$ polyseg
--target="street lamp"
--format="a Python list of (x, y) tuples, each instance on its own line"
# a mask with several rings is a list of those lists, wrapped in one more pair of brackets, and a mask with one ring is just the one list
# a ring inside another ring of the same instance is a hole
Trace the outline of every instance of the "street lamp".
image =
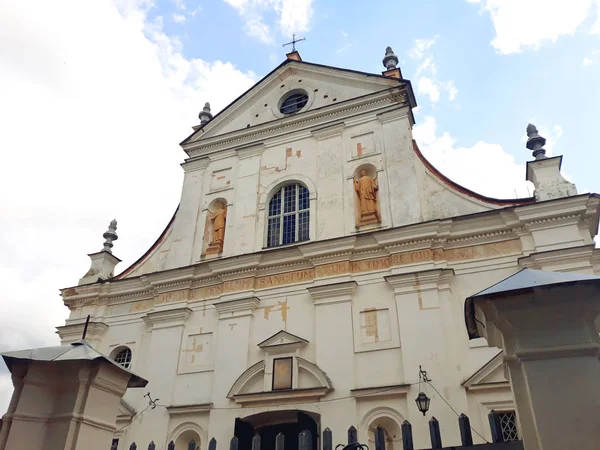
[(426, 371), (422, 370), (421, 366), (419, 366), (419, 388), (420, 392), (415, 400), (419, 411), (423, 413), (423, 416), (425, 416), (429, 409), (430, 402), (430, 398), (422, 391), (420, 389), (421, 382), (427, 383), (431, 381), (428, 377)]
[(415, 400), (419, 411), (423, 413), (424, 417), (429, 409), (430, 402), (430, 398), (423, 392), (420, 392)]

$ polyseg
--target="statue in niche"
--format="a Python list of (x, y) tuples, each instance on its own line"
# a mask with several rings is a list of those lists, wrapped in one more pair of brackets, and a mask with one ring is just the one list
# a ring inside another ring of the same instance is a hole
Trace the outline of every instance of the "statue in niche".
[(210, 220), (212, 229), (212, 237), (205, 254), (215, 254), (222, 253), (224, 241), (227, 211), (227, 204), (223, 201), (217, 201), (215, 205), (215, 211), (208, 211), (208, 219)]
[(361, 226), (369, 224), (380, 223), (381, 221), (377, 206), (377, 195), (379, 187), (376, 179), (369, 176), (366, 170), (362, 169), (360, 172), (360, 176), (358, 179), (354, 178), (354, 187), (359, 199), (359, 207), (360, 217), (356, 226)]

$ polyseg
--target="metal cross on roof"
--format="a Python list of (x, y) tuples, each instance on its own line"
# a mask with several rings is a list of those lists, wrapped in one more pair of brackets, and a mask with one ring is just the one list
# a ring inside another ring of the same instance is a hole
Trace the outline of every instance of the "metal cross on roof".
[(290, 45), (292, 45), (292, 52), (296, 51), (295, 45), (298, 41), (299, 42), (307, 40), (304, 38), (296, 39), (295, 34), (294, 32), (292, 41), (287, 43), (283, 44), (283, 47)]

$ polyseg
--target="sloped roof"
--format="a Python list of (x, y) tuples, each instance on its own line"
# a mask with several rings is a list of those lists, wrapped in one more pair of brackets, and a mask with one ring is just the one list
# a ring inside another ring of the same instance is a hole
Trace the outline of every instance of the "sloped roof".
[(508, 277), (494, 285), (470, 297), (471, 299), (494, 296), (500, 294), (510, 293), (532, 288), (546, 286), (586, 281), (600, 283), (600, 277), (596, 276), (576, 273), (554, 272), (525, 268), (514, 274)]
[(564, 286), (576, 283), (592, 283), (600, 286), (600, 277), (592, 275), (564, 272), (554, 272), (525, 268), (486, 289), (467, 298), (464, 306), (465, 322), (470, 340), (479, 337), (475, 316), (474, 300), (481, 298), (492, 298), (509, 294), (515, 294), (532, 289), (541, 287), (558, 286)]
[(3, 353), (2, 356), (10, 371), (13, 363), (17, 360), (42, 361), (67, 361), (86, 360), (90, 361), (101, 360), (111, 364), (130, 375), (130, 379), (128, 383), (128, 387), (143, 387), (147, 385), (148, 381), (142, 378), (118, 364), (110, 358), (102, 354), (89, 345), (86, 341), (82, 340), (65, 345), (23, 350)]

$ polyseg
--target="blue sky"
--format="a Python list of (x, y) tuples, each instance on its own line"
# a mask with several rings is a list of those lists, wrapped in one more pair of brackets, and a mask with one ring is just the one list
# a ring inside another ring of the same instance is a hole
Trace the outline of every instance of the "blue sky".
[[(204, 102), (210, 101), (216, 113), (285, 59), (284, 44), (294, 32), (307, 40), (297, 46), (304, 60), (379, 74), (386, 45), (394, 47), (404, 76), (412, 81), (418, 102), (414, 135), (426, 156), (449, 177), (484, 194), (501, 197), (528, 195), (524, 163), (532, 157), (524, 146), (525, 127), (531, 120), (548, 140), (549, 153), (564, 155), (563, 172), (582, 190), (600, 191), (597, 170), (600, 160), (596, 139), (600, 94), (596, 84), (600, 74), (600, 0), (434, 0), (409, 1), (297, 0), (102, 0), (89, 2), (78, 0), (0, 2), (0, 27), (5, 45), (0, 46), (0, 152), (0, 255), (0, 351), (58, 344), (55, 328), (68, 316), (57, 289), (74, 285), (90, 266), (87, 254), (101, 249), (103, 233), (113, 217), (119, 221), (114, 253), (123, 260), (117, 271), (125, 269), (151, 245), (168, 222), (179, 201), (184, 154), (177, 144), (190, 133)], [(5, 368), (0, 366), (0, 412), (6, 407), (12, 388)]]
[[(563, 170), (581, 189), (594, 190), (595, 182), (592, 167), (600, 161), (598, 153), (593, 151), (593, 131), (599, 109), (600, 91), (596, 88), (600, 65), (600, 49), (597, 2), (582, 0), (567, 3), (558, 1), (465, 0), (379, 1), (368, 7), (358, 1), (261, 0), (178, 1), (162, 0), (148, 11), (149, 21), (161, 18), (165, 33), (180, 40), (183, 55), (208, 61), (229, 60), (242, 72), (253, 72), (260, 78), (281, 61), (285, 52), (281, 45), (296, 31), (308, 39), (297, 46), (306, 61), (372, 72), (382, 71), (381, 60), (385, 46), (391, 45), (399, 57), (404, 77), (412, 80), (420, 107), (417, 119), (421, 125), (427, 116), (434, 116), (438, 133), (449, 133), (457, 146), (471, 147), (480, 140), (499, 145), (521, 164), (531, 156), (521, 141), (528, 121), (535, 122), (557, 146), (556, 151), (565, 154)], [(444, 83), (452, 82), (457, 93), (452, 101), (442, 90), (439, 101), (427, 94), (427, 82), (419, 83), (422, 77)], [(425, 57), (416, 59), (409, 56), (417, 40), (435, 42), (424, 53)], [(288, 4), (296, 8), (295, 21), (285, 20), (281, 11)], [(429, 69), (417, 74), (418, 68), (429, 57), (437, 69), (434, 76)], [(268, 31), (253, 32), (251, 25), (258, 17)]]

